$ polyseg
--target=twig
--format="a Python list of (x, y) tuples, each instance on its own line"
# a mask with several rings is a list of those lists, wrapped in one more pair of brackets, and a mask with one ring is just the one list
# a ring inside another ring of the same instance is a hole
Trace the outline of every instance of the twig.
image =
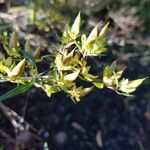
[[(23, 117), (20, 116), (15, 112), (0, 102), (0, 108), (5, 115), (7, 116), (15, 130), (16, 138), (17, 139), (13, 141), (13, 145), (14, 143), (16, 147), (17, 146), (19, 145), (23, 147), (28, 147), (28, 145), (26, 145), (27, 140), (33, 139), (39, 141), (39, 143), (43, 143), (43, 139), (42, 138), (38, 136), (38, 134), (37, 130), (31, 126), (25, 121)], [(24, 132), (28, 133), (29, 137), (28, 138), (30, 139), (25, 139), (25, 142), (24, 139), (22, 133)], [(2, 131), (0, 133), (1, 134), (6, 137), (7, 134)], [(30, 129), (35, 133), (30, 132), (29, 129)], [(19, 139), (23, 139), (24, 140), (21, 140)], [(9, 137), (11, 138), (10, 135)], [(36, 132), (37, 134), (35, 134)]]
[(28, 103), (30, 92), (28, 92), (27, 95), (26, 99), (25, 104), (22, 111), (22, 118), (25, 118), (26, 111)]
[[(0, 102), (0, 107), (3, 112), (8, 118), (13, 126), (15, 130), (16, 135), (18, 132), (18, 130), (24, 130), (24, 128), (20, 123), (23, 123), (24, 121), (22, 117), (21, 119), (19, 115), (19, 118), (15, 112), (11, 110)], [(19, 123), (17, 123), (18, 122), (14, 119), (17, 118), (18, 121), (19, 119)]]
[(37, 133), (38, 131), (30, 125), (29, 124), (29, 123), (24, 120), (25, 119), (20, 116), (15, 112), (9, 108), (7, 107), (3, 104), (2, 103), (1, 101), (0, 103), (0, 108), (3, 112), (8, 118), (12, 124), (14, 128), (17, 128), (17, 130), (22, 131), (23, 130), (27, 130), (31, 129), (33, 132)]
[(8, 80), (4, 80), (0, 79), (0, 83), (9, 82)]
[(7, 133), (0, 129), (0, 135), (5, 138), (5, 139), (9, 141), (10, 142), (8, 143), (17, 144), (19, 143), (7, 134)]

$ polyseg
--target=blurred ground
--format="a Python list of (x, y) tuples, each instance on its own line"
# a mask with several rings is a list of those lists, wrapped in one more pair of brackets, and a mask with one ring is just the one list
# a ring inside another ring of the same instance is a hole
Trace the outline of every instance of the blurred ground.
[[(19, 148), (13, 146), (15, 142), (14, 139), (25, 142), (25, 149), (49, 150), (43, 146), (46, 141), (50, 150), (117, 150), (149, 150), (150, 144), (150, 80), (148, 79), (145, 84), (138, 88), (134, 94), (135, 96), (131, 98), (120, 96), (116, 94), (112, 91), (107, 89), (101, 90), (95, 90), (90, 94), (82, 99), (81, 103), (75, 104), (64, 94), (60, 93), (56, 94), (49, 98), (43, 92), (38, 89), (31, 89), (28, 93), (9, 100), (3, 103), (8, 107), (24, 118), (32, 127), (30, 129), (31, 132), (19, 132), (19, 135), (16, 137), (14, 129), (9, 120), (7, 115), (1, 112), (0, 115), (0, 141), (1, 145), (0, 149), (10, 150)], [(149, 1), (138, 1), (140, 5), (136, 4), (136, 0), (132, 1), (128, 0), (121, 2), (117, 0), (113, 1), (109, 0), (105, 2), (98, 0), (91, 1), (89, 0), (79, 2), (76, 0), (72, 2), (63, 0), (65, 1), (49, 1), (52, 10), (60, 14), (47, 25), (50, 26), (50, 32), (46, 32), (40, 28), (31, 26), (22, 29), (20, 33), (26, 33), (25, 35), (32, 35), (32, 44), (36, 46), (39, 41), (43, 41), (45, 47), (51, 42), (57, 42), (54, 31), (60, 32), (64, 23), (59, 24), (59, 16), (65, 20), (70, 17), (70, 21), (81, 9), (83, 17), (83, 29), (87, 32), (101, 20), (110, 21), (110, 28), (108, 38), (108, 55), (103, 57), (102, 59), (96, 59), (93, 65), (102, 67), (106, 63), (110, 63), (116, 59), (121, 67), (124, 63), (127, 67), (124, 75), (132, 79), (150, 75), (150, 41), (148, 24), (150, 21), (146, 5)], [(0, 83), (0, 95), (10, 89), (13, 85), (6, 83)], [(25, 40), (24, 34), (20, 34), (22, 39)], [(44, 5), (49, 3), (43, 1)], [(5, 7), (5, 4), (0, 4), (1, 6)], [(44, 69), (45, 65), (41, 67)], [(10, 111), (12, 116), (14, 114)]]

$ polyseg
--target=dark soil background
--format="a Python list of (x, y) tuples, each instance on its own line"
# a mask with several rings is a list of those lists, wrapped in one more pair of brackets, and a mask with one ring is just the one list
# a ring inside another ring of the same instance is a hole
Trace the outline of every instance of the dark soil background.
[[(89, 94), (83, 98), (79, 103), (75, 104), (63, 93), (57, 93), (48, 98), (44, 92), (39, 89), (34, 88), (27, 92), (27, 93), (5, 101), (3, 104), (24, 118), (27, 123), (32, 127), (28, 130), (20, 130), (16, 137), (15, 130), (7, 116), (3, 111), (0, 111), (0, 150), (16, 150), (20, 149), (35, 150), (150, 150), (150, 81), (148, 78), (134, 93), (134, 97), (126, 97), (118, 95), (111, 90), (107, 89), (99, 90), (95, 89)], [(126, 65), (127, 67), (124, 76), (133, 79), (148, 76), (150, 75), (150, 48), (149, 27), (150, 17), (148, 8), (144, 6), (149, 2), (136, 1), (136, 0), (132, 2), (127, 0), (124, 2), (109, 0), (111, 1), (105, 2), (98, 0), (91, 1), (89, 0), (78, 2), (78, 0), (71, 2), (67, 1), (51, 2), (51, 9), (59, 13), (65, 18), (70, 18), (71, 21), (80, 9), (83, 14), (83, 30), (88, 32), (99, 20), (110, 21), (110, 28), (108, 36), (108, 51), (106, 56), (91, 62), (93, 66), (102, 66), (115, 60), (117, 60), (119, 66)], [(25, 32), (34, 34), (38, 36), (42, 36), (43, 40), (47, 42), (56, 43), (55, 33), (51, 32), (39, 31), (37, 27), (29, 26)], [(0, 93), (1, 95), (10, 90), (15, 85), (8, 83), (0, 83)], [(59, 25), (60, 18), (58, 16), (58, 20), (52, 20), (52, 28), (59, 33), (61, 33), (61, 27), (64, 24)], [(24, 143), (24, 147), (14, 146), (17, 140)], [(0, 4), (5, 13), (6, 2)], [(41, 67), (42, 70), (47, 69), (45, 63)], [(49, 4), (47, 1), (43, 1), (44, 5)], [(13, 5), (19, 4), (15, 2), (10, 5)], [(137, 11), (132, 12), (133, 7)], [(98, 71), (98, 67), (95, 67), (95, 71)], [(20, 4), (30, 5), (23, 2)], [(136, 2), (141, 3), (138, 6)], [(17, 120), (17, 114), (14, 118)]]

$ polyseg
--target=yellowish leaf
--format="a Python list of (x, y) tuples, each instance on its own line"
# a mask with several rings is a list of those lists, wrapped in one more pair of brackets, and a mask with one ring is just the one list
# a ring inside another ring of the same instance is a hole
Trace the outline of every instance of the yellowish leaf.
[(130, 93), (134, 92), (139, 85), (143, 83), (142, 82), (147, 78), (142, 78), (144, 79), (139, 79), (131, 81), (130, 81), (127, 79), (121, 81), (120, 84), (120, 89), (119, 90), (126, 93)]
[(142, 82), (147, 78), (142, 78), (144, 79), (139, 79), (131, 81), (127, 84), (126, 88), (129, 88), (127, 89), (131, 88), (135, 88), (142, 84)]
[(29, 41), (26, 41), (25, 46), (25, 50), (27, 53), (31, 53), (31, 49)]
[(117, 71), (115, 74), (116, 79), (120, 79), (124, 71), (124, 68), (123, 70)]
[(103, 80), (103, 81), (106, 86), (110, 86), (113, 85), (113, 81), (112, 78), (108, 77), (105, 77), (104, 75)]
[(9, 46), (11, 48), (15, 48), (19, 47), (19, 42), (17, 37), (16, 32), (14, 32), (11, 34)]
[(68, 35), (70, 28), (69, 30), (69, 26), (68, 22), (65, 26), (64, 32), (63, 33), (63, 37), (68, 37)]
[(9, 71), (9, 70), (5, 65), (4, 66), (2, 62), (0, 62), (0, 72), (4, 73), (2, 72), (4, 72), (8, 73)]
[(88, 81), (92, 81), (98, 77), (98, 76), (93, 75), (88, 73), (82, 73), (83, 77)]
[(109, 22), (102, 28), (102, 29), (99, 34), (99, 37), (104, 38), (105, 37), (108, 30)]
[(74, 22), (71, 28), (71, 33), (75, 34), (73, 35), (78, 35), (80, 30), (81, 18), (80, 11)]
[(117, 65), (115, 60), (114, 62), (111, 62), (113, 63), (109, 66), (112, 72), (116, 70), (116, 67)]
[(87, 39), (87, 43), (91, 43), (93, 41), (97, 38), (98, 32), (97, 25), (91, 32)]
[(80, 72), (80, 70), (78, 70), (70, 74), (64, 76), (64, 80), (69, 81), (74, 81), (78, 76)]
[(9, 57), (5, 60), (5, 65), (8, 67), (10, 67), (12, 63), (12, 59), (13, 58)]
[(62, 59), (62, 55), (59, 53), (58, 52), (55, 59), (55, 63), (57, 67), (59, 72), (60, 72), (61, 69), (62, 71), (63, 64)]
[(37, 47), (33, 53), (33, 57), (36, 59), (38, 59), (40, 57), (41, 51), (41, 47)]
[(82, 67), (82, 73), (88, 73), (91, 67), (89, 66), (85, 67)]
[(87, 95), (93, 88), (93, 86), (91, 87), (85, 88), (80, 91), (80, 97)]
[(18, 63), (13, 70), (8, 73), (8, 76), (11, 77), (16, 77), (22, 74), (24, 70), (25, 64), (25, 59), (24, 59)]
[(100, 89), (104, 88), (104, 83), (97, 82), (93, 82), (93, 83), (96, 87)]
[(68, 54), (66, 54), (68, 55), (63, 58), (63, 63), (65, 64), (70, 62), (71, 58), (73, 58), (73, 55), (74, 51), (72, 51)]
[(46, 92), (47, 96), (49, 96), (49, 97), (54, 93), (58, 92), (60, 89), (57, 87), (46, 84), (45, 84), (40, 87)]

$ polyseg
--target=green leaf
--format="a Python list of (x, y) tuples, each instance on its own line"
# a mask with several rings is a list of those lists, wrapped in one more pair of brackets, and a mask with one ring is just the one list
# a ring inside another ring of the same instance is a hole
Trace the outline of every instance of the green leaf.
[(104, 69), (103, 73), (103, 77), (111, 77), (113, 74), (112, 69), (108, 66), (107, 65)]
[(9, 45), (10, 48), (15, 48), (16, 50), (19, 46), (20, 45), (17, 37), (16, 32), (13, 32), (11, 35)]
[(134, 96), (128, 93), (123, 93), (116, 91), (117, 94), (128, 97), (132, 97)]
[(93, 83), (97, 88), (102, 89), (104, 88), (104, 83), (97, 82), (93, 82)]
[(92, 87), (84, 88), (81, 90), (79, 95), (81, 96), (79, 97), (82, 97), (88, 94), (93, 88), (93, 85)]
[(0, 101), (2, 101), (16, 96), (26, 92), (27, 91), (34, 85), (34, 82), (32, 82), (22, 85), (20, 85), (13, 89), (4, 94), (5, 95), (0, 96)]
[(87, 81), (91, 81), (90, 82), (97, 78), (97, 76), (87, 73), (82, 73), (82, 74), (85, 80), (86, 79)]
[(3, 44), (3, 46), (6, 52), (9, 56), (13, 56), (13, 54), (11, 50), (11, 48), (10, 48), (5, 44)]
[(0, 145), (0, 150), (4, 150), (4, 146), (2, 145)]
[(35, 62), (31, 55), (22, 49), (19, 51), (24, 55), (25, 59), (26, 57), (28, 61), (29, 60), (30, 63), (35, 67), (36, 71), (38, 70)]
[(112, 72), (116, 70), (116, 64), (117, 66), (116, 61), (113, 61), (115, 62), (111, 62), (113, 63), (109, 66), (112, 71)]
[(29, 41), (26, 41), (25, 46), (25, 52), (26, 52), (30, 54), (31, 52), (31, 47)]
[(85, 34), (84, 33), (81, 37), (81, 42), (84, 43), (86, 42), (86, 38), (87, 39)]
[(57, 87), (50, 85), (46, 84), (40, 87), (46, 92), (47, 96), (51, 97), (52, 94), (57, 92), (61, 90)]
[(4, 64), (8, 67), (10, 67), (12, 63), (12, 59), (13, 58), (9, 57), (5, 60), (5, 63)]
[(44, 150), (49, 150), (49, 147), (47, 142), (44, 142)]

